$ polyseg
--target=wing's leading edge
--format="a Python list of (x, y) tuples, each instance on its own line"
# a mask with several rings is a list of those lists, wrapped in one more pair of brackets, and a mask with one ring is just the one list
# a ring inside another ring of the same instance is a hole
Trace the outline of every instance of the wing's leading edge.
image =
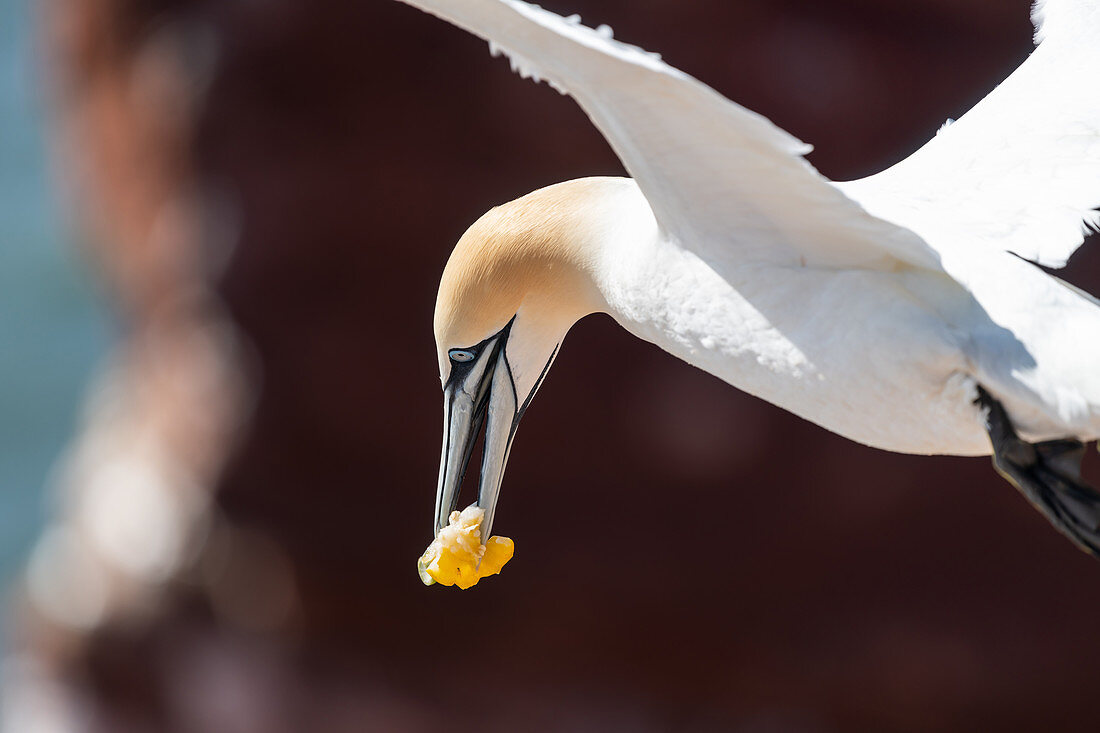
[(576, 17), (567, 19), (518, 0), (402, 0), (489, 40), (494, 51), (505, 51), (517, 73), (546, 81), (578, 102), (601, 131), (643, 191), (664, 231), (684, 246), (704, 254), (735, 257), (738, 261), (823, 267), (894, 268), (901, 262), (939, 270), (938, 256), (912, 232), (869, 215), (802, 158), (811, 148), (760, 116), (736, 104), (642, 49), (615, 41), (606, 25), (594, 30), (581, 25)]

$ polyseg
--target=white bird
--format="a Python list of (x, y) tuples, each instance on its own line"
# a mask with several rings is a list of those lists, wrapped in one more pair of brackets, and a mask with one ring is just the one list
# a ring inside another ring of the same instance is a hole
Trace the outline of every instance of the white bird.
[(459, 240), (442, 276), (434, 322), (445, 407), (443, 447), (435, 514), (437, 529), (446, 524), (479, 430), (487, 428), (478, 503), (487, 512), (481, 531), (488, 537), (514, 432), (574, 321), (592, 312), (606, 312), (630, 332), (735, 386), (853, 440), (893, 452), (994, 456), (995, 467), (1081, 548), (1100, 556), (1100, 497), (1079, 476), (1084, 443), (1100, 437), (1100, 302), (1032, 265), (1062, 266), (1100, 216), (1100, 1), (1041, 0), (1034, 9), (1037, 49), (1006, 81), (912, 156), (877, 175), (845, 184), (828, 181), (803, 159), (810, 146), (641, 49), (615, 41), (606, 25), (594, 30), (519, 0), (403, 0), (489, 40), (494, 54), (504, 52), (521, 75), (545, 80), (580, 103), (634, 178), (590, 178), (553, 185), (487, 212)]

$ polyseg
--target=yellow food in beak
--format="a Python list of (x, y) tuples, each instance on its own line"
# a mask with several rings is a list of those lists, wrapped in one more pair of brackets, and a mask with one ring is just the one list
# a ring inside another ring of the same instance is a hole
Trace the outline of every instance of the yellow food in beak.
[(462, 589), (467, 589), (477, 584), (480, 579), (498, 573), (514, 554), (514, 544), (511, 539), (499, 536), (492, 536), (486, 545), (481, 544), (480, 525), (484, 517), (484, 510), (472, 504), (461, 512), (455, 511), (450, 514), (448, 526), (441, 530), (418, 561), (418, 571), (425, 586), (437, 582), (444, 585), (456, 585)]

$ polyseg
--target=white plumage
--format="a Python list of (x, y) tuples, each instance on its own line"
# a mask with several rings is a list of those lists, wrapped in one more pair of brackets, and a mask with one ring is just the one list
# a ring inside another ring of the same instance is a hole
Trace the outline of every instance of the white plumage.
[[(848, 183), (831, 183), (803, 159), (810, 146), (663, 62), (659, 56), (613, 40), (609, 29), (595, 30), (518, 0), (403, 0), (490, 40), (522, 75), (545, 80), (577, 101), (608, 140), (634, 179), (609, 179), (592, 185), (577, 206), (602, 224), (570, 245), (591, 254), (591, 277), (604, 309), (628, 330), (730, 383), (859, 442), (893, 451), (972, 455), (992, 452), (983, 411), (975, 402), (980, 387), (1003, 405), (1020, 436), (1033, 441), (1061, 438), (1091, 440), (1100, 435), (1100, 305), (1023, 259), (1061, 267), (1100, 216), (1100, 3), (1090, 0), (1045, 0), (1034, 9), (1039, 47), (1003, 84), (909, 158), (875, 176)], [(510, 346), (506, 358), (518, 373), (538, 371), (541, 362)], [(523, 331), (523, 306), (519, 307), (511, 339)]]

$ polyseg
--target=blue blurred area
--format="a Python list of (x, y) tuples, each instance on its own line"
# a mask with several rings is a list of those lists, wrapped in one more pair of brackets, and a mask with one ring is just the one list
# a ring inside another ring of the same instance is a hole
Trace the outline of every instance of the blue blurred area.
[(7, 587), (41, 526), (49, 503), (42, 491), (51, 465), (72, 433), (87, 380), (104, 353), (109, 337), (108, 321), (84, 265), (72, 244), (56, 197), (52, 193), (44, 139), (46, 119), (40, 69), (35, 68), (32, 0), (0, 0), (0, 584)]

